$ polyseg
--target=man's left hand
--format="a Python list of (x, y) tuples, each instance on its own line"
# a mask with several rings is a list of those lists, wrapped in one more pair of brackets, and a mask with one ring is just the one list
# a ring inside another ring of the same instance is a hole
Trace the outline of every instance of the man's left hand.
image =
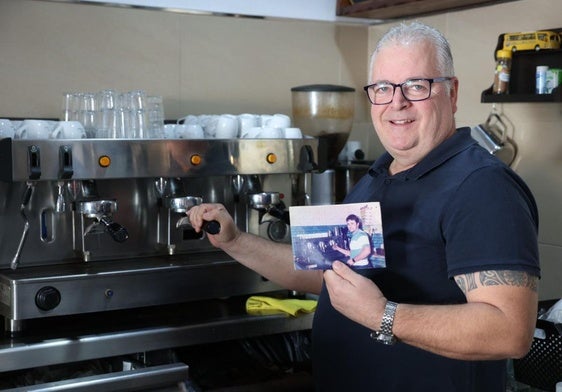
[(332, 265), (332, 270), (326, 270), (324, 273), (324, 278), (332, 306), (338, 311), (350, 319), (365, 326), (370, 329), (377, 330), (379, 329), (382, 316), (387, 300), (377, 286), (370, 280), (357, 273), (340, 261), (335, 261)]

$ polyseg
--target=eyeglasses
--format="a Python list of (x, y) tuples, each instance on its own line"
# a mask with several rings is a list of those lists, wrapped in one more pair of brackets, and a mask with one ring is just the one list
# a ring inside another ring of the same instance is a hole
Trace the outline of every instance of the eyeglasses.
[(439, 77), (437, 78), (429, 78), (409, 79), (402, 83), (398, 84), (391, 83), (386, 81), (380, 82), (365, 86), (364, 89), (370, 101), (373, 105), (384, 105), (392, 102), (396, 88), (399, 87), (405, 99), (412, 102), (427, 100), (431, 95), (431, 88), (433, 83), (448, 81), (452, 79), (451, 77)]

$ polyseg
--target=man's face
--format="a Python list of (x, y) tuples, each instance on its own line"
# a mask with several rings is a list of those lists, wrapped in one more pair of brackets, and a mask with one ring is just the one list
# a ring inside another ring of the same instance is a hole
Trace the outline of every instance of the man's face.
[[(455, 132), (454, 114), (457, 109), (456, 105), (458, 81), (455, 77), (452, 81), (451, 95), (447, 95), (447, 84), (441, 82), (432, 84), (430, 98), (424, 101), (410, 102), (404, 98), (399, 88), (396, 89), (392, 103), (385, 105), (371, 105), (371, 111), (372, 121), (378, 136), (386, 150), (395, 158), (396, 169), (405, 170), (415, 165), (433, 149), (443, 141)], [(413, 78), (433, 78), (451, 75), (440, 75), (435, 60), (435, 50), (427, 43), (402, 46), (391, 45), (384, 48), (377, 54), (372, 71), (372, 82), (385, 81), (397, 84)]]
[(352, 233), (356, 231), (357, 229), (357, 222), (356, 222), (353, 220), (349, 220), (346, 222), (347, 224), (348, 231)]

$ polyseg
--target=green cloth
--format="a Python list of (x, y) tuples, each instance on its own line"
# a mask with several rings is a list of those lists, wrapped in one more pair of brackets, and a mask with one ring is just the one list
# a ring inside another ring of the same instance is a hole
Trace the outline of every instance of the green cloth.
[(317, 300), (289, 299), (278, 299), (270, 297), (260, 296), (250, 296), (246, 302), (246, 310), (248, 314), (255, 315), (266, 315), (281, 314), (285, 313), (296, 317), (299, 312), (306, 313), (310, 313), (315, 311), (317, 304)]

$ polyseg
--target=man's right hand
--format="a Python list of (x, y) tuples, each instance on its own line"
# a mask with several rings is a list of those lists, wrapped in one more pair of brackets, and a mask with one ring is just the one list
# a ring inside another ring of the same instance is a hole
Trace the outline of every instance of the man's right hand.
[(224, 206), (224, 205), (216, 203), (215, 204), (206, 203), (190, 208), (187, 214), (191, 224), (196, 232), (201, 232), (204, 222), (217, 221), (220, 225), (220, 231), (216, 234), (206, 234), (211, 244), (222, 249), (226, 247), (240, 236), (241, 232), (236, 226), (231, 216)]
[(304, 271), (294, 269), (293, 255), (291, 245), (286, 243), (278, 243), (251, 233), (242, 232), (235, 224), (232, 217), (222, 204), (203, 204), (193, 207), (187, 212), (192, 226), (197, 232), (201, 231), (205, 221), (217, 221), (221, 227), (219, 233), (206, 235), (212, 245), (219, 248), (245, 266), (255, 271), (260, 275), (290, 290), (319, 294), (322, 286), (322, 270)]

